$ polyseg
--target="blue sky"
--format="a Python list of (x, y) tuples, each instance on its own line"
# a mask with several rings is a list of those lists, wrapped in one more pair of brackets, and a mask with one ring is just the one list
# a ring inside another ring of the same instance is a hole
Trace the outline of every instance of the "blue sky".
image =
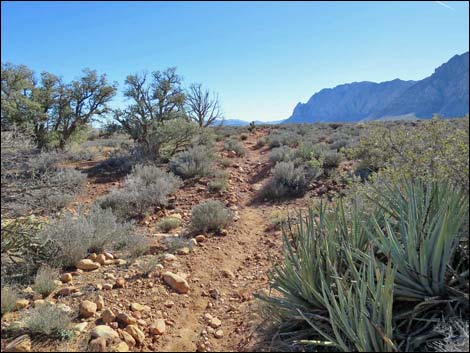
[[(189, 2), (17, 2), (1, 1), (1, 61), (27, 65), (36, 71), (50, 71), (68, 80), (76, 77), (84, 67), (89, 67), (107, 73), (110, 80), (118, 82), (121, 90), (126, 75), (144, 70), (159, 70), (175, 65), (187, 84), (199, 82), (218, 93), (226, 117), (248, 120), (274, 120), (288, 118), (297, 102), (306, 102), (311, 95), (321, 89), (355, 81), (385, 81), (397, 78), (417, 80), (430, 75), (435, 68), (456, 54), (460, 54), (469, 50), (469, 2)], [(114, 104), (123, 104), (121, 95)]]

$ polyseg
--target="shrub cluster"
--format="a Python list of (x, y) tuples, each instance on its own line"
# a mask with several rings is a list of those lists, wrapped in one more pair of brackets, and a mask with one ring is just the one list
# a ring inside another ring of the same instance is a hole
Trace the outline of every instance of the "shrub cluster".
[(191, 217), (191, 224), (192, 228), (195, 232), (199, 232), (216, 231), (221, 229), (227, 225), (232, 219), (232, 215), (230, 211), (224, 207), (223, 203), (219, 201), (215, 200), (210, 200), (193, 207)]
[(182, 152), (180, 152), (171, 158), (169, 166), (172, 172), (179, 176), (186, 179), (189, 178), (206, 176), (211, 172), (213, 157), (212, 153), (205, 147), (201, 146), (196, 146)]
[(245, 156), (246, 152), (246, 150), (245, 148), (241, 143), (234, 139), (228, 139), (224, 144), (224, 149), (228, 151), (232, 151), (235, 152), (236, 155), (241, 157)]

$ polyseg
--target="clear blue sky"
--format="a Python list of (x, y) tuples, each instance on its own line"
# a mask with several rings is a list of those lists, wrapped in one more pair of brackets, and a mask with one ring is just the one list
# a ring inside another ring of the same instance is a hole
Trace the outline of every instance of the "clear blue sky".
[[(210, 89), (218, 92), (226, 117), (248, 120), (275, 120), (289, 117), (297, 101), (305, 102), (314, 93), (321, 89), (352, 81), (382, 81), (394, 79), (421, 79), (431, 74), (435, 68), (456, 54), (460, 54), (469, 50), (469, 2), (314, 2), (193, 2), (189, 3), (141, 2), (1, 2), (1, 61), (27, 65), (38, 72), (45, 70), (59, 75), (68, 80), (77, 77), (81, 69), (88, 67), (107, 73), (110, 79), (118, 82), (121, 89), (126, 75), (146, 69), (150, 71), (176, 66), (185, 83), (200, 82)], [(117, 98), (115, 105), (122, 103), (122, 96)]]

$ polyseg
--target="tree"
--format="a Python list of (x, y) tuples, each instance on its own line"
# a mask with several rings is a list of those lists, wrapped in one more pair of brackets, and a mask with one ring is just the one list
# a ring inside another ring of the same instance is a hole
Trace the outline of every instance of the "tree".
[(33, 71), (23, 65), (2, 64), (1, 75), (1, 118), (2, 130), (7, 130), (15, 126), (32, 131), (36, 143), (39, 148), (43, 148), (50, 142), (51, 136), (56, 136), (58, 140), (58, 147), (63, 149), (72, 135), (90, 122), (94, 116), (103, 114), (109, 110), (107, 105), (116, 92), (116, 86), (108, 84), (105, 75), (98, 76), (95, 70), (85, 69), (81, 78), (68, 84), (64, 83), (59, 77), (47, 72), (42, 72), (39, 84), (35, 79)]
[(189, 87), (189, 91), (187, 94), (186, 107), (186, 111), (189, 117), (197, 123), (201, 127), (206, 127), (213, 124), (218, 120), (223, 120), (218, 98), (215, 94), (211, 95), (209, 91), (203, 89), (201, 84), (193, 84)]
[(171, 120), (180, 117), (184, 117), (184, 111), (183, 107), (185, 100), (185, 96), (181, 86), (181, 79), (176, 73), (176, 68), (169, 68), (161, 72), (159, 71), (152, 72), (150, 79), (148, 73), (136, 74), (127, 76), (125, 83), (126, 87), (124, 95), (132, 100), (131, 104), (123, 110), (116, 110), (114, 116), (115, 118), (131, 136), (134, 140), (149, 148), (149, 137), (152, 133), (152, 129), (162, 126), (165, 121)]

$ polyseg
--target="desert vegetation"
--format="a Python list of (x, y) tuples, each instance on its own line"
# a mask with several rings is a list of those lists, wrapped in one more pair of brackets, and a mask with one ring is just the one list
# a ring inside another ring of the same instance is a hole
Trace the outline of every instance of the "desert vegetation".
[[(119, 86), (92, 70), (84, 70), (81, 78), (67, 83), (48, 72), (36, 77), (28, 67), (2, 64), (2, 240), (2, 345), (48, 339), (50, 349), (95, 350), (175, 350), (179, 348), (202, 351), (240, 349), (242, 343), (250, 349), (336, 351), (436, 351), (468, 344), (468, 118), (336, 123), (225, 126), (218, 96), (196, 83), (185, 87), (175, 68), (129, 75), (122, 86), (127, 106), (112, 110), (109, 105)], [(115, 338), (100, 340), (101, 329)], [(253, 328), (257, 328), (256, 342), (249, 342)], [(191, 331), (187, 338), (180, 332)]]

